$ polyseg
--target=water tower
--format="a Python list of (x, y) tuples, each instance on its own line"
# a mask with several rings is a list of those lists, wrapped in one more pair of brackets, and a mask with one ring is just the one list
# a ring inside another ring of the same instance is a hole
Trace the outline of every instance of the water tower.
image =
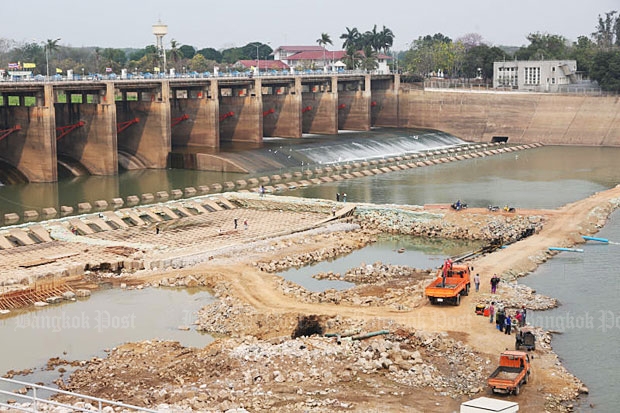
[(168, 33), (167, 25), (163, 24), (160, 20), (158, 23), (153, 25), (152, 28), (153, 33), (156, 37), (156, 46), (159, 54), (160, 60), (163, 64), (163, 73), (166, 74), (166, 55), (163, 40), (164, 36)]

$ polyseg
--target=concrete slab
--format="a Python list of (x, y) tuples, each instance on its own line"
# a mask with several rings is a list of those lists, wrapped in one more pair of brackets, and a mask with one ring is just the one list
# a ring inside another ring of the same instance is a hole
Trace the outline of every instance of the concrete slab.
[(215, 211), (219, 211), (223, 210), (223, 208), (215, 202), (209, 199), (206, 199), (202, 200), (202, 205), (208, 209)]
[(218, 197), (217, 199), (216, 197), (216, 202), (220, 202), (219, 203), (224, 205), (230, 209), (236, 209), (237, 207), (227, 199), (222, 197)]
[(50, 237), (50, 236), (47, 230), (40, 225), (33, 225), (28, 228), (33, 234), (43, 242), (50, 242), (54, 240)]
[[(143, 208), (145, 209), (141, 209), (137, 212), (141, 218), (143, 216), (149, 217), (152, 222), (161, 222), (165, 220), (162, 217), (148, 209), (149, 208)], [(143, 219), (143, 221), (147, 222), (149, 221), (147, 221)]]
[(141, 219), (139, 215), (132, 210), (130, 209), (122, 209), (119, 211), (121, 214), (122, 218), (128, 218), (133, 224), (137, 226), (146, 225), (146, 222)]
[(10, 249), (16, 247), (5, 237), (6, 233), (2, 233), (4, 234), (0, 234), (0, 248), (3, 249)]
[(25, 230), (20, 229), (17, 228), (9, 230), (9, 235), (17, 239), (21, 244), (26, 245), (31, 245), (36, 244), (33, 239), (29, 237)]
[(110, 225), (100, 217), (98, 216), (90, 216), (89, 215), (88, 220), (89, 221), (98, 227), (103, 231), (107, 231), (113, 229)]
[(80, 219), (73, 219), (69, 221), (69, 224), (78, 231), (78, 234), (87, 235), (94, 234), (94, 231)]
[(168, 217), (172, 219), (178, 219), (181, 217), (178, 215), (168, 207), (167, 206), (163, 206), (159, 208), (162, 213)]
[(210, 212), (203, 207), (203, 206), (196, 202), (190, 201), (188, 201), (185, 203), (187, 208), (195, 209), (199, 214), (204, 214)]
[(129, 226), (115, 213), (111, 211), (106, 211), (102, 213), (105, 219), (112, 222), (119, 228), (129, 228)]

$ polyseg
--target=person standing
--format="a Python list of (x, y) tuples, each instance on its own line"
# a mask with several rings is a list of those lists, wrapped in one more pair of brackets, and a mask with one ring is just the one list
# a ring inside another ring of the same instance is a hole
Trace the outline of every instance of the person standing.
[(248, 223), (247, 219), (245, 220), (244, 221), (244, 230), (247, 230), (248, 228)]
[(522, 306), (521, 313), (522, 317), (521, 318), (521, 324), (520, 326), (522, 327), (526, 325), (526, 317), (527, 313), (526, 308), (525, 306)]
[(478, 273), (476, 273), (476, 275), (474, 277), (475, 291), (478, 292), (479, 292), (480, 282), (480, 277)]
[(489, 323), (492, 323), (494, 319), (495, 312), (495, 308), (494, 306), (495, 302), (491, 302), (490, 306), (489, 307)]
[(238, 227), (238, 218), (234, 218), (234, 229), (237, 229)]
[(504, 322), (504, 326), (505, 334), (510, 335), (511, 335), (512, 320), (510, 316), (511, 315), (507, 315)]
[(265, 188), (262, 184), (259, 189), (259, 195), (260, 197), (264, 197), (265, 192)]
[(345, 193), (343, 193), (343, 202), (346, 203), (347, 198), (347, 194)]
[(496, 273), (490, 280), (491, 286), (491, 293), (495, 294), (497, 289), (497, 286), (500, 280)]
[(339, 202), (340, 200), (340, 194), (341, 193), (337, 192), (336, 197), (336, 201)]

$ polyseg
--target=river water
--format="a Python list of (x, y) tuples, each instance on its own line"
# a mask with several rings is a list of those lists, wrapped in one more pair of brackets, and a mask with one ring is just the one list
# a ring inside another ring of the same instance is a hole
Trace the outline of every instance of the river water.
[[(346, 193), (348, 201), (403, 204), (452, 203), (458, 198), (471, 206), (508, 205), (518, 208), (555, 208), (612, 187), (620, 182), (620, 168), (616, 167), (620, 154), (620, 148), (576, 147), (555, 146), (533, 149), (350, 180), (334, 182), (283, 193), (287, 195), (314, 198), (335, 199), (337, 193)], [(596, 404), (594, 411), (615, 411), (620, 397), (611, 384), (620, 379), (618, 340), (619, 330), (618, 296), (620, 283), (616, 278), (618, 244), (596, 245), (588, 243), (583, 254), (561, 254), (544, 264), (525, 281), (544, 293), (559, 297), (563, 305), (557, 310), (536, 315), (530, 319), (543, 324), (547, 315), (552, 320), (570, 319), (571, 315), (593, 320), (594, 327), (569, 327), (565, 333), (554, 338), (554, 348), (570, 370), (585, 381), (591, 392), (586, 402)], [(74, 205), (78, 202), (119, 197), (246, 178), (251, 175), (172, 170), (123, 173), (118, 177), (93, 177), (72, 179), (53, 184), (22, 185), (11, 187), (0, 187), (0, 205), (3, 213), (51, 206)], [(329, 155), (325, 162), (351, 160), (353, 149), (357, 150), (355, 157), (366, 159), (374, 157), (384, 149), (386, 153), (396, 150), (414, 151), (435, 146), (441, 147), (460, 144), (458, 139), (433, 132), (401, 130), (379, 130), (360, 135), (352, 134), (326, 138), (323, 145), (318, 137), (310, 140), (317, 149), (304, 146), (305, 140), (273, 140), (260, 150), (267, 155), (290, 158), (304, 167), (324, 164), (316, 157), (319, 150)], [(620, 243), (620, 217), (615, 213), (612, 221), (600, 234)], [(182, 299), (159, 309), (150, 310), (151, 315), (177, 307), (182, 315), (188, 304)], [(373, 139), (372, 153), (359, 152), (360, 137)], [(391, 144), (397, 141), (403, 144), (403, 136), (421, 146), (403, 149)], [(18, 368), (37, 366), (37, 362), (25, 359), (13, 364)], [(99, 296), (107, 303), (118, 301), (109, 292)], [(12, 337), (11, 327), (2, 326), (2, 337)], [(65, 350), (51, 348), (44, 360)], [(26, 342), (37, 339), (31, 334), (15, 339)], [(75, 349), (88, 346), (78, 344), (86, 337), (76, 337)], [(150, 293), (141, 293), (150, 301), (159, 299)], [(33, 333), (27, 329), (18, 329), (16, 334)], [(186, 323), (170, 322), (170, 329)], [(381, 149), (381, 140), (392, 141)], [(97, 345), (89, 348), (101, 349), (106, 345)], [(208, 340), (196, 333), (198, 340)], [(101, 310), (111, 307), (102, 303)], [(96, 293), (89, 301), (98, 299)], [(183, 333), (184, 339), (192, 335)]]
[(584, 400), (577, 411), (584, 412), (617, 412), (620, 405), (620, 394), (614, 388), (620, 377), (620, 303), (618, 299), (620, 292), (620, 278), (618, 273), (620, 248), (620, 210), (612, 214), (610, 222), (595, 236), (610, 240), (608, 244), (591, 241), (579, 246), (585, 251), (581, 253), (562, 252), (547, 262), (522, 281), (542, 294), (557, 297), (561, 306), (552, 310), (541, 312), (532, 312), (528, 317), (529, 322), (549, 330), (559, 332), (553, 338), (552, 346), (567, 368), (582, 380), (590, 390), (590, 394)]

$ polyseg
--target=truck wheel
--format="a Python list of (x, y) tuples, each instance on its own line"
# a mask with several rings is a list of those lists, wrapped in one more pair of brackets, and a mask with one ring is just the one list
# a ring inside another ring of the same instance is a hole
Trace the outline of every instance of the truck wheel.
[(436, 303), (435, 299), (433, 297), (429, 297), (429, 300), (431, 305), (435, 305)]
[(463, 293), (464, 296), (468, 296), (469, 294), (470, 285), (468, 284), (467, 284)]
[(515, 389), (514, 390), (514, 395), (517, 396), (519, 395), (520, 391), (520, 385), (517, 385)]
[(527, 384), (529, 380), (529, 378), (530, 372), (528, 371), (525, 376), (523, 382), (523, 384)]
[(457, 295), (454, 300), (455, 306), (459, 306), (460, 305), (460, 301), (461, 297), (460, 295)]

